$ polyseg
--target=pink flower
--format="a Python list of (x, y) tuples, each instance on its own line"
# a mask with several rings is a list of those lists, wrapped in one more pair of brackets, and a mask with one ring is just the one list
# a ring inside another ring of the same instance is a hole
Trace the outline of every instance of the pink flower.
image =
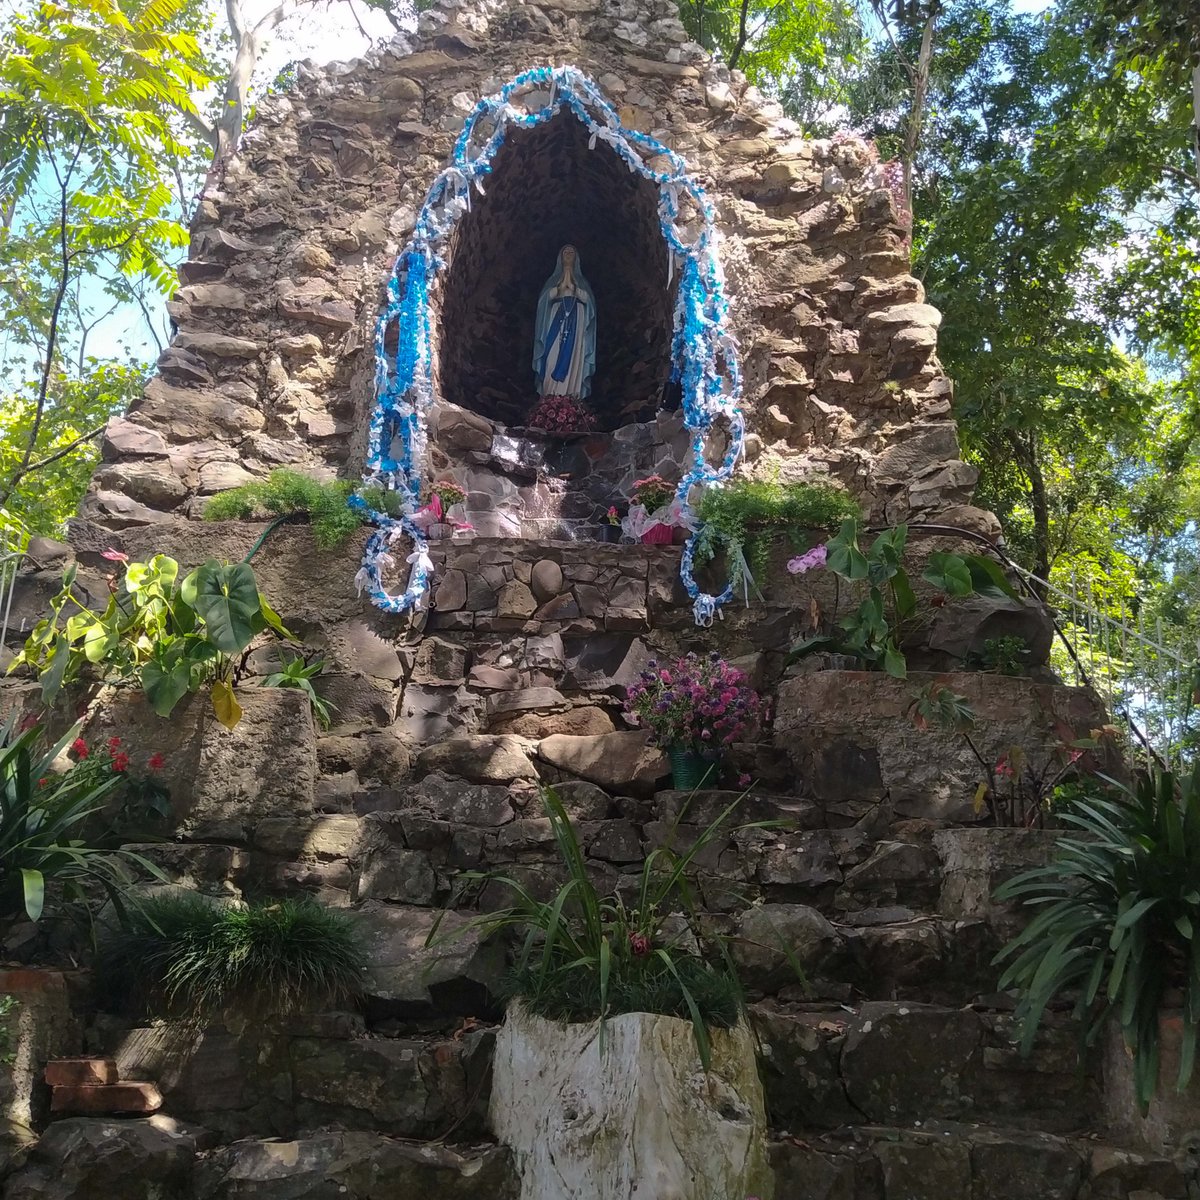
[(751, 782), (751, 776), (747, 773), (741, 773), (737, 778), (737, 785), (740, 787), (748, 787)]
[(804, 554), (790, 559), (787, 563), (787, 570), (792, 574), (803, 574), (811, 569), (825, 565), (827, 557), (827, 547), (823, 544), (809, 550)]
[(650, 940), (646, 935), (630, 931), (629, 937), (631, 950), (635, 956), (640, 957), (649, 953), (651, 948)]
[(101, 557), (109, 561), (124, 563), (129, 563), (129, 556), (110, 547), (101, 554)]

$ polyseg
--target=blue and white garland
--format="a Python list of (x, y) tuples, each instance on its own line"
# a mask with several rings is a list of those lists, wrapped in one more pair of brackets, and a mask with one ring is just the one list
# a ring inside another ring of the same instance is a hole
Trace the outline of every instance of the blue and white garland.
[[(429, 284), (444, 264), (437, 251), (470, 205), (472, 185), (483, 195), (483, 181), (510, 128), (532, 128), (550, 119), (565, 105), (590, 131), (589, 149), (603, 140), (634, 171), (658, 186), (660, 229), (670, 251), (672, 272), (681, 265), (672, 347), (672, 372), (682, 386), (684, 421), (692, 436), (692, 465), (678, 485), (677, 496), (686, 514), (691, 488), (718, 485), (731, 476), (744, 444), (744, 421), (739, 406), (741, 383), (735, 343), (727, 328), (728, 308), (718, 253), (714, 210), (702, 187), (688, 176), (683, 158), (648, 134), (625, 128), (598, 86), (574, 67), (538, 67), (521, 73), (494, 95), (478, 100), (455, 144), (451, 165), (441, 172), (428, 191), (411, 238), (394, 266), (375, 336), (376, 404), (370, 423), (365, 482), (397, 493), (399, 516), (375, 509), (359, 494), (351, 499), (377, 527), (368, 542), (356, 583), (381, 610), (398, 613), (424, 604), (432, 568), (426, 534), (415, 522), (427, 448), (426, 418), (432, 402)], [(681, 573), (698, 625), (710, 625), (718, 609), (734, 596), (731, 584), (716, 596), (701, 592), (693, 573), (696, 536), (693, 532), (683, 551)], [(390, 549), (401, 536), (411, 540), (409, 582), (403, 594), (390, 594), (383, 584), (383, 572), (396, 564)], [(715, 467), (706, 458), (707, 443), (717, 417), (727, 421), (727, 448)], [(691, 197), (700, 218), (700, 232), (689, 242), (678, 224), (682, 196)], [(513, 106), (516, 94), (536, 89), (549, 89), (549, 101), (532, 113)], [(399, 340), (394, 363), (384, 351), (385, 332), (397, 320)], [(645, 159), (666, 159), (669, 170), (652, 170)]]

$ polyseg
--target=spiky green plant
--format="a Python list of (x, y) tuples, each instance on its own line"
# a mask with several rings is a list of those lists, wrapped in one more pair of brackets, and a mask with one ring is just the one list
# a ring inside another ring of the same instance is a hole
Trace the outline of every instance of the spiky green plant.
[(996, 962), (1008, 962), (1000, 986), (1018, 989), (1022, 1047), (1028, 1053), (1047, 1006), (1060, 995), (1075, 996), (1074, 1012), (1093, 1041), (1109, 1014), (1116, 1015), (1133, 1056), (1137, 1099), (1144, 1113), (1159, 1083), (1159, 1015), (1171, 991), (1183, 991), (1183, 1040), (1177, 1087), (1182, 1091), (1192, 1078), (1200, 1013), (1200, 767), (1182, 780), (1163, 770), (1142, 777), (1133, 789), (1114, 784), (1115, 797), (1092, 797), (1068, 803), (1057, 816), (1084, 836), (1060, 838), (1052, 862), (1014, 877), (995, 892), (998, 901), (1016, 900), (1031, 911), (1032, 921), (999, 954)]
[[(682, 853), (666, 846), (653, 849), (645, 859), (637, 888), (628, 900), (618, 891), (601, 896), (596, 888), (570, 818), (555, 791), (544, 788), (541, 798), (568, 878), (549, 901), (538, 900), (520, 881), (501, 873), (469, 872), (460, 877), (460, 891), (495, 883), (514, 896), (509, 908), (478, 915), (443, 936), (436, 926), (428, 941), (435, 945), (477, 929), (486, 935), (512, 930), (521, 938), (509, 989), (537, 1013), (563, 1021), (599, 1019), (602, 1048), (605, 1018), (626, 1012), (649, 1011), (690, 1019), (701, 1062), (707, 1070), (712, 1055), (708, 1028), (734, 1025), (742, 1008), (741, 990), (725, 943), (705, 936), (694, 917), (697, 910), (688, 877), (697, 856), (727, 829), (727, 822), (742, 798), (733, 800)], [(668, 915), (679, 915), (674, 933), (666, 933)]]
[(325, 730), (329, 727), (335, 706), (323, 699), (314, 688), (312, 680), (324, 670), (324, 660), (318, 659), (308, 664), (302, 656), (296, 656), (283, 663), (279, 671), (269, 674), (261, 680), (260, 687), (289, 688), (302, 691), (307, 697), (320, 727)]
[(65, 899), (91, 903), (98, 891), (105, 893), (120, 918), (127, 916), (124, 895), (131, 878), (126, 867), (132, 864), (159, 878), (159, 872), (145, 858), (95, 838), (90, 819), (100, 813), (109, 794), (122, 780), (117, 773), (98, 781), (93, 773), (76, 768), (59, 774), (54, 763), (80, 732), (77, 723), (52, 747), (41, 751), (42, 728), (36, 724), (22, 732), (15, 712), (0, 727), (0, 916), (23, 912), (33, 921), (42, 917), (48, 885), (57, 885)]
[(355, 485), (351, 481), (339, 480), (323, 482), (288, 468), (277, 468), (265, 479), (219, 493), (206, 503), (203, 514), (205, 520), (253, 519), (268, 515), (280, 516), (306, 514), (310, 517), (315, 544), (322, 549), (332, 549), (343, 543), (365, 520), (365, 514), (347, 503)]
[(128, 997), (132, 993), (147, 1008), (162, 1014), (200, 1020), (231, 1009), (250, 1014), (285, 1014), (359, 994), (367, 959), (365, 945), (353, 917), (306, 898), (236, 905), (189, 894), (175, 894), (144, 900), (125, 928), (114, 931), (101, 947), (99, 962), (102, 977)]

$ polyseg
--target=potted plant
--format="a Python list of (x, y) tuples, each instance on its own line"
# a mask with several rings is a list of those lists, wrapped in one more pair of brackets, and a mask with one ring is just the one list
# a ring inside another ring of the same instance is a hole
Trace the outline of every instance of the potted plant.
[[(1144, 775), (1133, 789), (1114, 784), (1112, 794), (1089, 796), (1062, 806), (1058, 819), (1083, 835), (1060, 839), (1051, 862), (1011, 879), (996, 890), (997, 901), (1018, 900), (1033, 916), (1026, 928), (1002, 949), (996, 961), (1008, 963), (1000, 985), (1017, 989), (1023, 1050), (1028, 1054), (1047, 1005), (1062, 994), (1074, 997), (1074, 1010), (1092, 1041), (1112, 1019), (1118, 1025), (1132, 1065), (1132, 1096), (1144, 1119), (1154, 1103), (1160, 1112), (1174, 1101), (1164, 1093), (1158, 1096), (1163, 1029), (1178, 1031), (1176, 1090), (1183, 1092), (1191, 1082), (1200, 1017), (1200, 769), (1182, 780), (1163, 770)], [(1193, 1090), (1179, 1132), (1200, 1113), (1200, 1101)]]
[(564, 435), (594, 431), (597, 427), (596, 417), (582, 400), (564, 395), (547, 395), (541, 397), (527, 418), (529, 427), (548, 433)]
[(630, 508), (624, 522), (624, 531), (634, 540), (649, 544), (670, 544), (674, 538), (675, 529), (682, 524), (678, 505), (674, 501), (676, 487), (656, 474), (634, 482)]
[(610, 506), (599, 527), (599, 540), (603, 542), (614, 543), (619, 541), (622, 534), (622, 520), (615, 506)]
[(451, 508), (464, 503), (466, 499), (466, 493), (464, 489), (452, 480), (435, 480), (430, 486), (430, 494), (435, 495), (439, 498), (444, 513), (449, 517)]
[[(860, 516), (860, 505), (847, 491), (829, 484), (783, 483), (773, 480), (740, 478), (724, 487), (706, 488), (696, 510), (701, 529), (695, 557), (702, 564), (721, 552), (725, 557), (735, 588), (745, 581), (747, 590), (758, 590), (754, 579), (763, 580), (774, 548), (785, 541), (796, 551), (816, 550), (843, 518)], [(791, 566), (807, 556), (803, 554), (789, 561), (789, 571), (794, 574), (824, 562), (823, 556), (805, 562), (798, 571)]]
[(719, 836), (740, 798), (727, 806), (686, 851), (651, 850), (633, 889), (600, 894), (575, 830), (558, 796), (548, 788), (541, 797), (567, 878), (552, 897), (540, 901), (519, 881), (497, 873), (461, 875), (459, 887), (498, 887), (512, 894), (512, 907), (481, 914), (431, 942), (448, 941), (471, 931), (516, 933), (518, 949), (508, 988), (513, 998), (497, 1036), (490, 1107), (492, 1130), (512, 1152), (527, 1196), (569, 1196), (574, 1200), (625, 1200), (654, 1195), (723, 1196), (772, 1195), (772, 1178), (766, 1151), (766, 1118), (753, 1038), (743, 1018), (741, 992), (726, 948), (713, 940), (687, 906), (695, 858)]
[(714, 782), (725, 750), (751, 728), (760, 713), (760, 697), (750, 688), (743, 672), (724, 661), (716, 651), (702, 657), (692, 654), (664, 666), (652, 659), (627, 694), (624, 711), (633, 722), (651, 731), (651, 742), (665, 748), (670, 758), (674, 787), (689, 790)]

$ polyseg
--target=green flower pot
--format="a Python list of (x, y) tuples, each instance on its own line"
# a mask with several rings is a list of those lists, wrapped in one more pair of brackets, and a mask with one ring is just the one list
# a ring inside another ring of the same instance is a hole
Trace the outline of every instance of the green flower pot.
[(677, 790), (694, 790), (706, 782), (711, 786), (715, 783), (717, 775), (717, 764), (703, 758), (686, 746), (672, 745), (668, 751), (671, 768), (673, 787)]

